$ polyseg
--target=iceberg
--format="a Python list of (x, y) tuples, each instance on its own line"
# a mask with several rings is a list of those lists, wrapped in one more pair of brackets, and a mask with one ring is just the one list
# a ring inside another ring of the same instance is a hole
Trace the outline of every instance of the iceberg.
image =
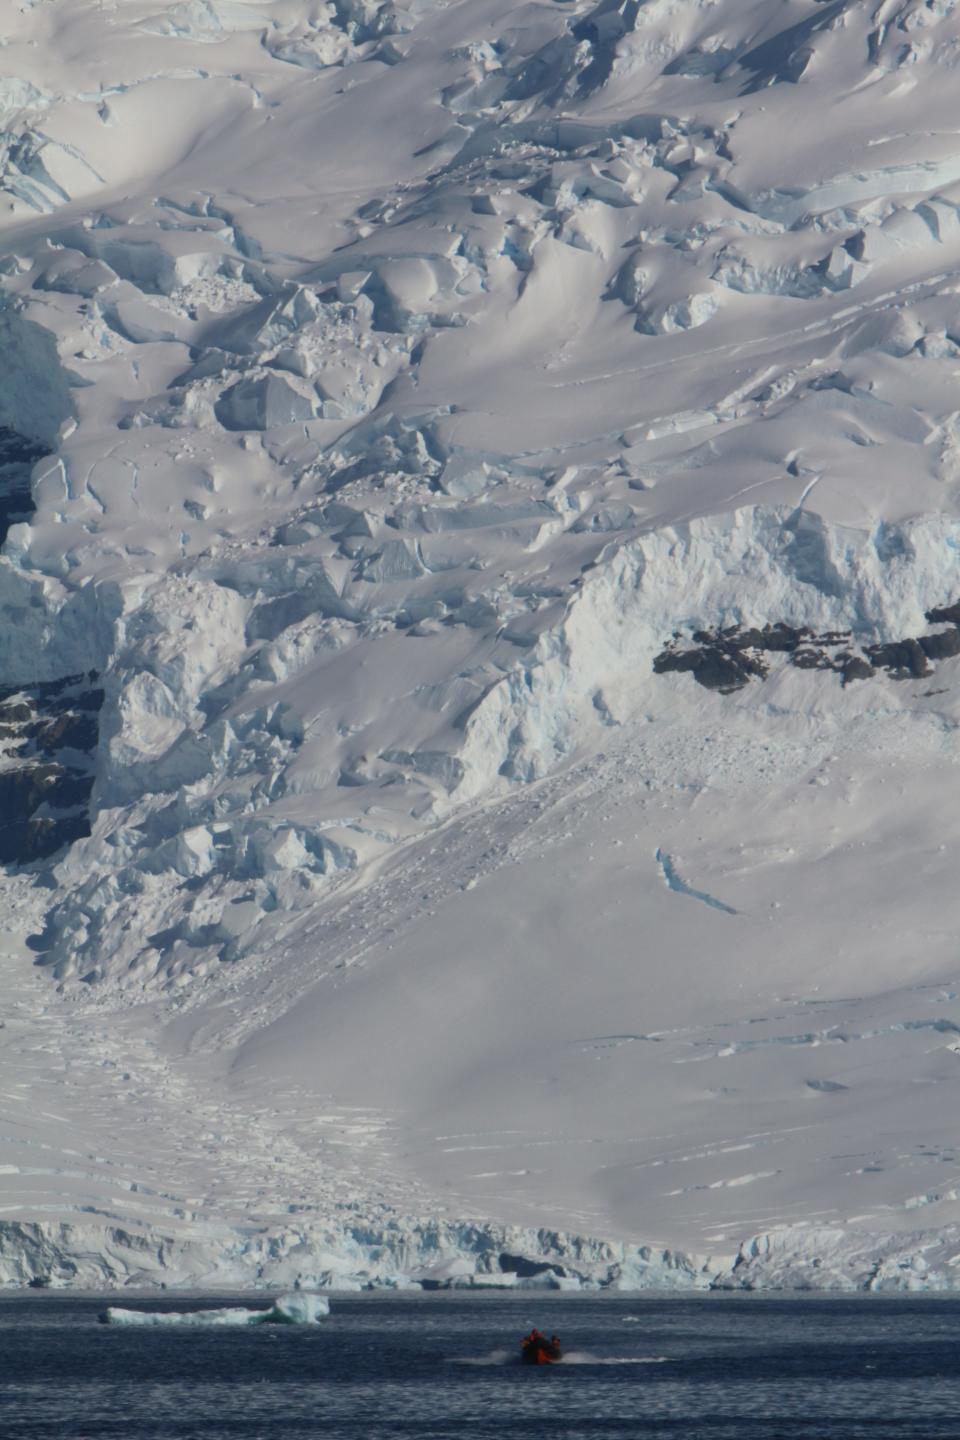
[(192, 1327), (243, 1326), (266, 1324), (304, 1325), (317, 1323), (330, 1314), (329, 1300), (324, 1296), (304, 1293), (295, 1293), (279, 1297), (269, 1309), (254, 1309), (242, 1307), (227, 1307), (190, 1311), (141, 1311), (109, 1306), (101, 1317), (104, 1323), (114, 1325), (148, 1327), (186, 1326)]

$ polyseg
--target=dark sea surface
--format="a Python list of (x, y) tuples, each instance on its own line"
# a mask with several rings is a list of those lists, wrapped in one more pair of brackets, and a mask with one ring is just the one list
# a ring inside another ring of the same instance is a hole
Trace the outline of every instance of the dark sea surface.
[[(332, 1315), (316, 1327), (125, 1329), (96, 1323), (107, 1300), (49, 1294), (0, 1296), (0, 1437), (4, 1440), (262, 1440), (330, 1436), (343, 1440), (398, 1440), (402, 1437), (485, 1440), (531, 1437), (558, 1440), (669, 1436), (692, 1440), (841, 1440), (960, 1436), (960, 1298), (694, 1295), (690, 1297), (532, 1295), (332, 1296)], [(518, 1364), (519, 1338), (533, 1324), (560, 1333), (569, 1357), (560, 1365), (536, 1368)], [(270, 1297), (188, 1298), (171, 1293), (147, 1300), (113, 1297), (129, 1309), (191, 1309), (230, 1303), (258, 1306)]]

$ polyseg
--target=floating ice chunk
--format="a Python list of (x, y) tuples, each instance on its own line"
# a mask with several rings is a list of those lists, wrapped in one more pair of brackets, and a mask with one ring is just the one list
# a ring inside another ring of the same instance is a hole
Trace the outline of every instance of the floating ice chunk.
[(102, 1318), (107, 1324), (146, 1327), (157, 1327), (177, 1325), (199, 1327), (204, 1326), (245, 1325), (264, 1318), (267, 1312), (250, 1310), (238, 1307), (214, 1309), (194, 1312), (153, 1312), (137, 1311), (116, 1307), (108, 1307)]
[(267, 1313), (281, 1323), (299, 1323), (304, 1324), (315, 1323), (330, 1314), (329, 1301), (326, 1296), (305, 1292), (296, 1292), (281, 1296), (275, 1301), (272, 1311)]
[(250, 1309), (242, 1307), (232, 1307), (182, 1312), (170, 1311), (156, 1312), (132, 1310), (109, 1306), (101, 1318), (105, 1323), (117, 1325), (156, 1327), (177, 1325), (197, 1327), (234, 1326), (262, 1324), (315, 1324), (329, 1314), (329, 1301), (325, 1296), (300, 1292), (280, 1296), (269, 1309)]

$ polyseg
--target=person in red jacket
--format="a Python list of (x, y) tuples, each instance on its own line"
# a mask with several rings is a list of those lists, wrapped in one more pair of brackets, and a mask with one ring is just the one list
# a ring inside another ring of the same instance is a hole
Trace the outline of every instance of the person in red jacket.
[(553, 1335), (550, 1340), (541, 1332), (537, 1328), (533, 1328), (529, 1334), (523, 1338), (521, 1342), (522, 1358), (525, 1363), (540, 1364), (546, 1364), (558, 1360), (563, 1356), (559, 1338)]

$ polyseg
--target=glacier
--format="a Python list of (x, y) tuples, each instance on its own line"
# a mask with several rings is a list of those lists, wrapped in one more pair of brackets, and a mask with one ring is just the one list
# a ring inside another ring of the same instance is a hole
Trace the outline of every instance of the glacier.
[(193, 0), (7, 5), (0, 97), (0, 608), (0, 955), (6, 999), (0, 1048), (0, 1285), (356, 1288), (361, 1285), (944, 1289), (957, 1285), (960, 1172), (949, 1130), (960, 1024), (952, 786), (960, 753), (960, 171), (954, 151), (960, 15), (954, 4), (658, 0)]

